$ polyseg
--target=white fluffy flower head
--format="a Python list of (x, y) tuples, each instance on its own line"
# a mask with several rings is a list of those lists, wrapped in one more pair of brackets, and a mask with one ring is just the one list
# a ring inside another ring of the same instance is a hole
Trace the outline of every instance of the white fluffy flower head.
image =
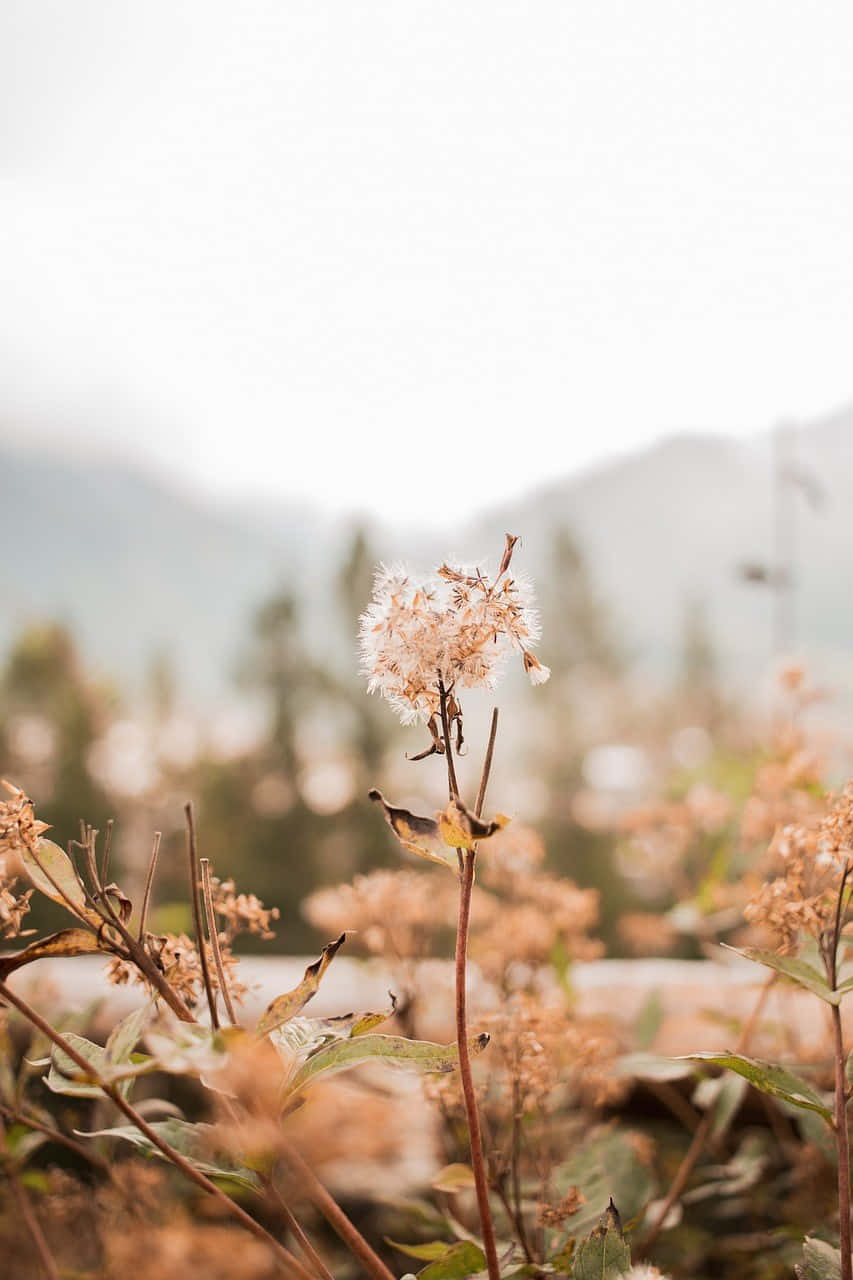
[(516, 536), (508, 535), (498, 574), (489, 579), (479, 568), (442, 566), (423, 581), (415, 578), (404, 568), (380, 566), (376, 576), (372, 599), (360, 622), (360, 651), (362, 670), (368, 678), (368, 690), (387, 698), (405, 723), (429, 720), (440, 711), (439, 681), (448, 692), (465, 688), (493, 688), (509, 651), (518, 652), (533, 684), (544, 683), (550, 674), (531, 651), (539, 635), (538, 614), (534, 608), (531, 584), (508, 576)]

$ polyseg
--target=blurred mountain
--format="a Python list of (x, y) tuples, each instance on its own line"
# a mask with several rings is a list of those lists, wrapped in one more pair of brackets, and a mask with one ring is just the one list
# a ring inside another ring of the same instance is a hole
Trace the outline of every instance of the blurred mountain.
[[(306, 621), (321, 651), (342, 656), (349, 643), (329, 625), (335, 611), (334, 584), (353, 522), (326, 520), (310, 509), (275, 504), (222, 506), (171, 488), (162, 480), (115, 463), (72, 463), (65, 458), (16, 449), (7, 443), (0, 447), (0, 531), (5, 549), (0, 640), (3, 651), (27, 622), (57, 618), (71, 625), (87, 665), (137, 690), (155, 653), (171, 655), (179, 685), (196, 701), (208, 699), (226, 687), (245, 642), (252, 611), (273, 591), (288, 589), (305, 601)], [(773, 442), (769, 433), (746, 443), (712, 435), (678, 437), (554, 484), (469, 526), (402, 536), (378, 527), (371, 534), (377, 558), (413, 557), (423, 565), (449, 550), (463, 557), (498, 551), (505, 529), (523, 534), (522, 567), (535, 577), (542, 604), (547, 604), (548, 559), (555, 529), (571, 529), (583, 549), (598, 598), (611, 610), (625, 650), (639, 665), (665, 675), (676, 667), (686, 611), (701, 602), (723, 669), (745, 681), (765, 665), (772, 647), (770, 590), (744, 582), (739, 566), (773, 561)], [(797, 648), (821, 657), (822, 669), (833, 679), (853, 675), (853, 597), (847, 587), (853, 558), (853, 408), (791, 433), (783, 485), (793, 552)]]

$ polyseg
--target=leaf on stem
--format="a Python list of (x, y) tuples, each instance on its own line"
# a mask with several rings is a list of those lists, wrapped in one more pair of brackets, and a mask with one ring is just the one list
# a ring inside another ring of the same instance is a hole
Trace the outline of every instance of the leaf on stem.
[(831, 989), (826, 979), (816, 967), (797, 957), (780, 955), (776, 953), (755, 948), (736, 948), (725, 944), (721, 944), (728, 950), (777, 971), (832, 1005), (838, 1005), (840, 1001), (840, 993)]
[(711, 1063), (731, 1070), (742, 1076), (757, 1089), (770, 1095), (784, 1100), (797, 1107), (818, 1113), (828, 1121), (832, 1122), (832, 1113), (820, 1094), (807, 1083), (786, 1069), (773, 1064), (728, 1052), (705, 1052), (686, 1056), (687, 1060)]
[[(426, 1072), (448, 1072), (458, 1065), (458, 1048), (456, 1043), (444, 1045), (379, 1034), (367, 1034), (355, 1038), (337, 1039), (314, 1050), (297, 1069), (285, 1088), (291, 1097), (322, 1075), (328, 1075), (371, 1061), (383, 1061), (392, 1065), (411, 1066)], [(472, 1055), (481, 1052), (489, 1042), (488, 1035), (483, 1034), (469, 1039), (469, 1048)]]
[(335, 955), (346, 939), (346, 933), (342, 933), (339, 938), (325, 946), (319, 958), (306, 968), (303, 978), (296, 988), (276, 998), (268, 1007), (257, 1024), (256, 1033), (262, 1036), (274, 1031), (300, 1012), (316, 993), (325, 972)]
[(381, 805), (387, 822), (403, 847), (417, 855), (451, 868), (455, 873), (458, 869), (457, 848), (471, 850), (480, 841), (488, 838), (506, 826), (510, 819), (499, 813), (492, 821), (486, 822), (479, 818), (457, 799), (453, 801), (433, 818), (416, 815), (407, 809), (390, 805), (379, 791), (375, 789), (369, 792), (369, 798)]
[[(255, 1190), (259, 1185), (259, 1179), (253, 1171), (243, 1166), (233, 1164), (226, 1158), (220, 1157), (213, 1141), (214, 1129), (211, 1125), (171, 1119), (151, 1123), (150, 1128), (181, 1155), (193, 1168), (211, 1178), (223, 1178)], [(79, 1136), (90, 1138), (103, 1137), (115, 1137), (129, 1142), (162, 1159), (168, 1159), (139, 1129), (132, 1125), (127, 1125), (90, 1132), (78, 1132)]]
[(51, 840), (42, 837), (39, 841), (37, 855), (29, 848), (22, 849), (20, 853), (21, 861), (32, 884), (44, 895), (71, 910), (80, 918), (98, 927), (103, 923), (100, 916), (88, 905), (84, 888), (75, 868), (67, 854)]

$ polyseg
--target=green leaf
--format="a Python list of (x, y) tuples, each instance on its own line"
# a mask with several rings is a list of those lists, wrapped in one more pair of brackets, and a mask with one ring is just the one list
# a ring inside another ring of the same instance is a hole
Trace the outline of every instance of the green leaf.
[(712, 1109), (710, 1136), (718, 1138), (725, 1132), (738, 1110), (748, 1087), (747, 1079), (738, 1074), (726, 1074), (718, 1077), (704, 1077), (698, 1084), (693, 1096), (694, 1104), (705, 1110)]
[(631, 1267), (630, 1249), (623, 1235), (618, 1213), (612, 1200), (592, 1233), (578, 1244), (573, 1260), (572, 1274), (573, 1280), (612, 1280), (625, 1274)]
[(106, 1059), (115, 1064), (128, 1060), (153, 1012), (153, 1005), (149, 1002), (141, 1006), (123, 1019), (114, 1027), (107, 1040), (105, 1047)]
[(28, 848), (22, 849), (20, 857), (30, 881), (42, 894), (72, 910), (80, 918), (100, 927), (103, 923), (100, 917), (88, 904), (83, 886), (70, 858), (57, 844), (45, 838), (40, 838), (37, 856)]
[[(162, 1139), (182, 1155), (195, 1169), (209, 1177), (225, 1179), (253, 1189), (258, 1187), (259, 1179), (253, 1171), (243, 1166), (234, 1165), (218, 1156), (213, 1139), (215, 1131), (213, 1126), (176, 1119), (168, 1119), (150, 1124), (150, 1128)], [(151, 1140), (133, 1125), (127, 1125), (90, 1132), (78, 1132), (81, 1136), (91, 1138), (113, 1137), (127, 1141), (149, 1153), (163, 1159), (168, 1159)]]
[(752, 948), (741, 949), (721, 944), (728, 950), (777, 971), (832, 1005), (839, 1005), (841, 992), (832, 990), (824, 976), (814, 966), (799, 958), (790, 956), (783, 956), (773, 952)]
[(745, 1057), (728, 1052), (717, 1053), (705, 1052), (686, 1056), (687, 1060), (712, 1063), (731, 1070), (742, 1076), (757, 1089), (772, 1096), (780, 1098), (798, 1107), (816, 1112), (831, 1123), (832, 1113), (821, 1096), (808, 1084), (784, 1068), (759, 1060)]
[(386, 1237), (386, 1241), (390, 1246), (408, 1256), (423, 1260), (434, 1260), (443, 1258), (453, 1245), (446, 1241), (436, 1241), (413, 1245), (401, 1243)]
[(655, 989), (651, 993), (643, 1005), (637, 1017), (634, 1028), (634, 1039), (641, 1051), (648, 1050), (656, 1037), (663, 1019), (663, 1006), (659, 990)]
[[(458, 1049), (456, 1044), (443, 1045), (380, 1034), (368, 1034), (352, 1039), (341, 1039), (319, 1048), (301, 1065), (287, 1085), (288, 1094), (295, 1094), (320, 1075), (327, 1075), (370, 1061), (383, 1060), (394, 1065), (410, 1065), (426, 1072), (448, 1072), (458, 1064)], [(472, 1037), (469, 1047), (472, 1054), (482, 1051), (489, 1042), (488, 1034)]]
[(612, 1195), (628, 1222), (640, 1214), (656, 1192), (656, 1182), (646, 1167), (638, 1160), (631, 1132), (610, 1128), (601, 1132), (553, 1172), (554, 1200), (564, 1196), (576, 1185), (586, 1200), (580, 1209), (563, 1223), (566, 1235), (582, 1237), (598, 1223), (601, 1208)]
[(621, 1056), (617, 1061), (615, 1069), (618, 1076), (662, 1082), (686, 1078), (692, 1074), (692, 1068), (682, 1061), (669, 1057), (660, 1056), (645, 1052), (636, 1052)]
[(48, 936), (32, 943), (18, 952), (0, 955), (0, 978), (4, 979), (8, 974), (21, 967), (43, 957), (60, 956), (66, 957), (99, 952), (109, 952), (110, 948), (102, 945), (95, 934), (87, 929), (70, 928)]
[(798, 1280), (841, 1280), (841, 1263), (840, 1252), (824, 1242), (808, 1236), (804, 1242), (803, 1263), (795, 1266), (795, 1272)]
[(450, 1193), (476, 1186), (473, 1170), (469, 1165), (462, 1163), (453, 1163), (446, 1166), (433, 1178), (431, 1185), (434, 1189)]
[(418, 1280), (464, 1280), (486, 1269), (486, 1259), (482, 1249), (471, 1241), (464, 1241), (446, 1247), (446, 1251), (442, 1257), (431, 1262), (418, 1273)]
[(116, 1084), (126, 1097), (135, 1077), (153, 1071), (157, 1065), (153, 1059), (146, 1058), (136, 1062), (113, 1063), (108, 1058), (104, 1048), (73, 1032), (66, 1032), (63, 1037), (91, 1066), (91, 1074), (84, 1073), (77, 1063), (59, 1047), (54, 1047), (51, 1055), (49, 1072), (44, 1082), (51, 1091), (68, 1096), (97, 1098), (103, 1096), (102, 1084)]
[(301, 1011), (317, 992), (324, 973), (346, 938), (346, 933), (342, 933), (339, 938), (325, 946), (319, 958), (306, 968), (303, 978), (296, 988), (276, 998), (268, 1007), (259, 1021), (256, 1028), (257, 1034), (262, 1036), (274, 1031)]

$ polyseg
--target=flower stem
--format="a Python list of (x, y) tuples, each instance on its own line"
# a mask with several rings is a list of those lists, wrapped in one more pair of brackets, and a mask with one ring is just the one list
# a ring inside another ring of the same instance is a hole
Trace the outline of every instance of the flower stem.
[[(460, 888), (455, 959), (455, 1011), (459, 1069), (468, 1128), (471, 1160), (489, 1280), (499, 1280), (500, 1274), (483, 1151), (482, 1134), (469, 1054), (467, 1018), (467, 951), (471, 903), (475, 872), (476, 849), (457, 850), (460, 867)], [(453, 753), (447, 710), (447, 695), (443, 683), (439, 681), (440, 707), (447, 765), (450, 800), (458, 799), (458, 786), (452, 757)], [(498, 718), (496, 708), (492, 716), (489, 740), (477, 800), (477, 816), (481, 815), (493, 757)]]
[(853, 1280), (853, 1261), (851, 1257), (851, 1203), (850, 1160), (844, 1049), (840, 1008), (834, 1004), (831, 1008), (834, 1043), (835, 1091), (835, 1137), (838, 1161), (838, 1190), (840, 1233), (841, 1280)]
[(476, 854), (473, 850), (465, 850), (460, 889), (455, 961), (455, 998), (456, 1030), (460, 1076), (468, 1126), (471, 1158), (489, 1280), (499, 1280), (499, 1269), (483, 1151), (481, 1128), (468, 1046), (466, 977), (468, 936)]

